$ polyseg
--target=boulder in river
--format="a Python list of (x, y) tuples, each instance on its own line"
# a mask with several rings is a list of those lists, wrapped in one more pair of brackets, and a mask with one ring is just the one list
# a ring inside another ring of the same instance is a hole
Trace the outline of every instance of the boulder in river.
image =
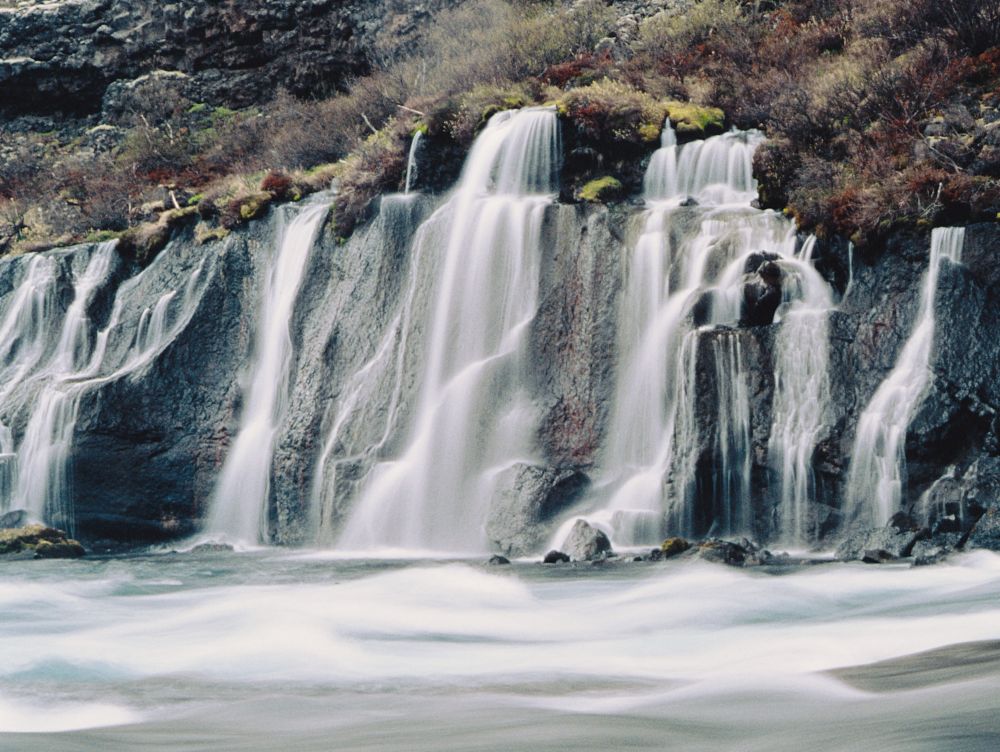
[(582, 519), (578, 519), (573, 526), (564, 544), (567, 553), (573, 560), (584, 561), (591, 561), (604, 558), (611, 552), (611, 544), (607, 535), (601, 530), (594, 527)]
[(34, 555), (34, 558), (77, 558), (84, 555), (85, 551), (80, 543), (68, 537), (65, 532), (38, 524), (0, 530), (0, 555)]
[(570, 562), (570, 557), (566, 554), (557, 550), (551, 550), (543, 557), (543, 564), (551, 564), (566, 563)]

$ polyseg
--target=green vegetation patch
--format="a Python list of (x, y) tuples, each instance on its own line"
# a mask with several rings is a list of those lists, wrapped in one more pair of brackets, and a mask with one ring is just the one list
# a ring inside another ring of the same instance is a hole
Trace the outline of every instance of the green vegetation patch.
[(717, 107), (703, 106), (688, 102), (668, 101), (665, 105), (667, 113), (674, 128), (680, 134), (697, 137), (703, 137), (723, 132), (725, 123), (725, 114), (723, 110)]
[(583, 201), (599, 203), (605, 203), (616, 200), (621, 198), (624, 192), (623, 185), (617, 178), (610, 176), (606, 176), (589, 181), (577, 193), (578, 198)]

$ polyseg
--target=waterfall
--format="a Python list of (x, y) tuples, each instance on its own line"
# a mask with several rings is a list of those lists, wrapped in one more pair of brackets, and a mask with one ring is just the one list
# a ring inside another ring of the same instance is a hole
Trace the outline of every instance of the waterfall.
[(73, 530), (71, 489), (66, 464), (69, 453), (78, 410), (78, 390), (71, 388), (70, 383), (89, 364), (97, 333), (89, 316), (89, 309), (100, 286), (106, 283), (116, 257), (114, 241), (102, 244), (95, 249), (81, 275), (75, 280), (73, 300), (66, 312), (57, 342), (49, 360), (33, 378), (43, 380), (43, 385), (35, 400), (18, 454), (13, 506), (26, 510), (31, 518)]
[(827, 424), (830, 398), (828, 316), (833, 304), (830, 288), (810, 264), (815, 238), (810, 236), (800, 253), (800, 262), (787, 270), (796, 282), (797, 297), (787, 302), (781, 315), (781, 324), (775, 344), (774, 367), (775, 394), (768, 452), (771, 466), (777, 475), (780, 486), (778, 512), (781, 536), (787, 543), (802, 544), (814, 540), (819, 532), (809, 515), (810, 503), (816, 500), (816, 487), (812, 461), (813, 452)]
[(845, 521), (849, 524), (884, 525), (901, 506), (906, 472), (905, 440), (908, 426), (921, 401), (930, 380), (930, 364), (935, 331), (935, 301), (940, 268), (943, 258), (955, 264), (960, 262), (964, 239), (964, 228), (937, 228), (932, 231), (928, 267), (921, 284), (919, 307), (913, 329), (900, 354), (896, 366), (880, 385), (859, 419), (853, 450), (845, 502)]
[(272, 460), (277, 432), (288, 409), (288, 386), (292, 352), (290, 323), (311, 248), (328, 212), (328, 202), (320, 201), (299, 208), (292, 219), (282, 223), (276, 252), (268, 264), (259, 311), (249, 387), (246, 393), (240, 429), (226, 458), (212, 498), (210, 512), (205, 528), (206, 534), (244, 544), (255, 545), (267, 538), (267, 516)]
[(422, 131), (418, 130), (414, 133), (411, 141), (406, 170), (404, 194), (410, 194), (413, 182), (418, 175), (417, 157), (422, 137)]
[[(560, 149), (557, 116), (552, 108), (531, 108), (495, 114), (474, 144), (453, 195), (416, 233), (411, 274), (430, 280), (431, 289), (419, 305), (407, 304), (398, 320), (397, 346), (419, 348), (419, 384), (411, 421), (405, 429), (405, 448), (395, 457), (381, 460), (371, 469), (339, 539), (340, 547), (353, 550), (393, 547), (479, 552), (485, 548), (485, 522), (497, 473), (514, 462), (532, 459), (535, 418), (521, 387), (525, 380), (525, 337), (537, 307), (543, 214), (556, 191)], [(376, 358), (388, 357), (382, 348)]]
[[(115, 379), (141, 372), (193, 316), (193, 304), (203, 286), (203, 261), (196, 268), (181, 291), (171, 290), (163, 294), (152, 309), (146, 308), (136, 322), (126, 322), (124, 300), (150, 270), (125, 282), (118, 290), (106, 325), (98, 331), (89, 315), (99, 290), (109, 284), (118, 262), (114, 241), (97, 246), (90, 254), (84, 269), (74, 280), (74, 296), (58, 329), (51, 326), (57, 318), (55, 303), (58, 255), (44, 253), (32, 259), (0, 326), (4, 338), (0, 356), (4, 377), (0, 392), (0, 404), (5, 404), (15, 391), (35, 386), (29, 394), (29, 416), (17, 449), (12, 432), (4, 426), (1, 433), (4, 455), (0, 509), (21, 508), (28, 512), (30, 518), (73, 530), (73, 493), (70, 468), (73, 440), (82, 397), (90, 390)], [(109, 355), (108, 345), (111, 332), (136, 323), (134, 340), (121, 357)]]
[[(751, 458), (750, 401), (746, 355), (742, 350), (740, 330), (727, 328), (739, 323), (742, 304), (742, 284), (752, 255), (764, 251), (775, 255), (784, 281), (786, 318), (796, 322), (799, 297), (805, 310), (818, 304), (812, 297), (815, 282), (828, 290), (806, 258), (795, 258), (795, 225), (776, 213), (751, 208), (757, 192), (752, 173), (753, 153), (764, 137), (757, 131), (733, 132), (680, 146), (668, 123), (644, 177), (645, 214), (640, 235), (626, 261), (625, 284), (618, 316), (619, 369), (608, 434), (588, 520), (606, 531), (617, 546), (657, 543), (667, 531), (683, 534), (738, 533), (748, 531)], [(713, 415), (699, 422), (696, 387), (699, 377), (699, 359), (705, 359), (714, 383)], [(715, 455), (706, 476), (694, 454), (706, 440)], [(826, 348), (826, 329), (801, 325), (795, 329), (807, 329)], [(567, 520), (552, 540), (558, 547), (575, 520)], [(808, 393), (787, 393), (787, 401), (808, 399)]]

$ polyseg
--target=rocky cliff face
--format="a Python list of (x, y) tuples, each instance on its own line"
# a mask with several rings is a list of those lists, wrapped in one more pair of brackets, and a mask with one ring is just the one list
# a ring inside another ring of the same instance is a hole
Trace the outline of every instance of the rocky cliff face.
[[(134, 543), (183, 536), (199, 528), (225, 453), (237, 431), (264, 270), (275, 250), (282, 206), (265, 221), (253, 223), (221, 242), (199, 246), (183, 233), (143, 272), (123, 262), (91, 304), (90, 315), (99, 326), (110, 325), (101, 376), (83, 391), (68, 461), (78, 534), (87, 540), (112, 539)], [(269, 528), (275, 542), (313, 541), (319, 528), (334, 536), (355, 498), (357, 484), (374, 461), (398, 451), (401, 436), (385, 437), (388, 421), (405, 425), (416, 385), (406, 358), (366, 383), (363, 405), (337, 434), (336, 447), (323, 446), (339, 407), (356, 392), (365, 365), (376, 359), (403, 306), (421, 295), (422, 280), (412, 278), (411, 240), (433, 199), (386, 199), (375, 220), (341, 246), (326, 229), (311, 250), (306, 279), (294, 309), (290, 410), (279, 432), (272, 475)], [(546, 210), (539, 310), (531, 326), (529, 391), (540, 416), (537, 462), (511, 469), (495, 499), (487, 528), (492, 545), (508, 551), (536, 550), (586, 493), (597, 473), (616, 371), (615, 313), (623, 293), (623, 258), (636, 212), (616, 208), (555, 205)], [(993, 506), (1000, 483), (997, 431), (1000, 309), (990, 255), (1000, 244), (1000, 228), (988, 223), (968, 228), (966, 264), (948, 266), (942, 271), (930, 389), (906, 437), (909, 478), (905, 506), (914, 507), (929, 490), (936, 505)], [(927, 238), (900, 236), (878, 254), (853, 259), (853, 277), (842, 301), (831, 315), (831, 414), (814, 456), (820, 478), (814, 503), (821, 524), (832, 530), (840, 507), (858, 416), (895, 362), (916, 313), (917, 288), (927, 261)], [(699, 526), (706, 530), (713, 515), (712, 474), (718, 463), (715, 424), (717, 389), (709, 357), (714, 339), (738, 338), (748, 373), (751, 412), (753, 531), (762, 538), (774, 537), (778, 482), (768, 450), (774, 395), (775, 324), (703, 332), (699, 348), (696, 405), (700, 444), (690, 448), (697, 464)], [(187, 297), (167, 319), (170, 336), (140, 367), (134, 367), (140, 324), (158, 299), (173, 293)], [(23, 438), (41, 386), (30, 381), (5, 400), (2, 418), (17, 439)], [(0, 313), (8, 315), (31, 258), (4, 259), (0, 268)], [(65, 268), (61, 306), (69, 305), (71, 267), (84, 265), (95, 249), (86, 246), (53, 254)], [(333, 488), (321, 489), (317, 468), (332, 455), (340, 458)], [(819, 266), (848, 266), (845, 246), (823, 247)]]
[(413, 41), (416, 29), (433, 11), (456, 0), (354, 2), (342, 0), (285, 0), (263, 3), (181, 1), (162, 3), (133, 2), (126, 0), (58, 0), (54, 2), (30, 2), (0, 9), (0, 115), (91, 115), (106, 109), (113, 111), (130, 82), (159, 69), (180, 73), (183, 93), (191, 101), (242, 107), (269, 100), (279, 87), (298, 95), (314, 97), (340, 90), (348, 77), (368, 72), (376, 55), (395, 53)]

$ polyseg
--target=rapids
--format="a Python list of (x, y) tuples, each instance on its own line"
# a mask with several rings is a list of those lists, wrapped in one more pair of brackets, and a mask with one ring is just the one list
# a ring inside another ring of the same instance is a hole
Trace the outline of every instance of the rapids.
[[(546, 567), (527, 562), (498, 569), (470, 561), (399, 562), (334, 558), (329, 552), (272, 550), (243, 553), (158, 553), (76, 562), (7, 562), (0, 564), (0, 747), (24, 752), (95, 749), (271, 750), (276, 748), (357, 750), (524, 749), (684, 749), (823, 750), (992, 750), (996, 739), (995, 697), (1000, 685), (996, 642), (969, 645), (961, 662), (944, 652), (915, 655), (957, 644), (996, 640), (1000, 613), (1000, 555), (977, 551), (932, 568), (830, 564), (781, 571), (738, 571), (702, 562)], [(898, 658), (886, 668), (868, 664)]]

